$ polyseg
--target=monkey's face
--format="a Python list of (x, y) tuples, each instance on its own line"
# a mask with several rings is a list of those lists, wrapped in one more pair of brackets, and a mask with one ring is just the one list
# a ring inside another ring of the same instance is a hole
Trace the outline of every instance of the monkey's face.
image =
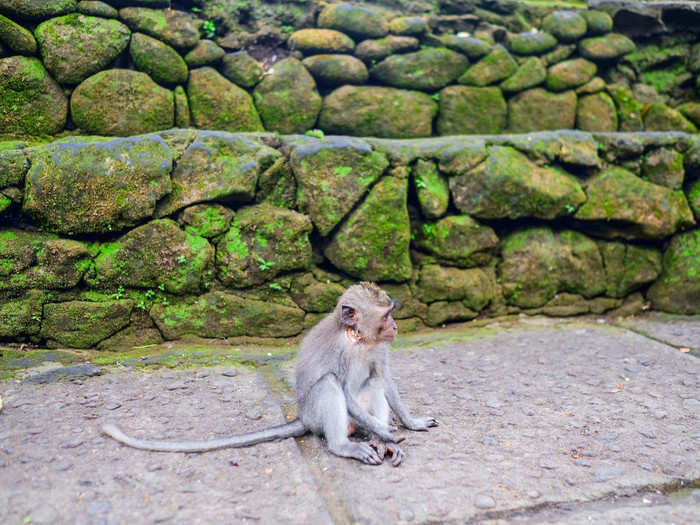
[(394, 308), (393, 306), (381, 315), (378, 325), (378, 331), (376, 339), (379, 342), (392, 342), (397, 334), (397, 326), (392, 315)]

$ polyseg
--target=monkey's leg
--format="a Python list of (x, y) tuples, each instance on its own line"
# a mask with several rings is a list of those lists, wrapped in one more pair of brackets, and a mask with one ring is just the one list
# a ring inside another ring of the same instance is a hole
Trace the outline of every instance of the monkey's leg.
[[(387, 425), (391, 425), (391, 410), (386, 398), (383, 383), (380, 379), (373, 377), (358, 395), (358, 400), (366, 409), (369, 413)], [(391, 462), (394, 467), (399, 466), (405, 457), (405, 453), (397, 444), (384, 442), (379, 436), (373, 435), (370, 444), (376, 449), (379, 456), (383, 459), (388, 451), (392, 456)]]
[(307, 396), (303, 411), (303, 422), (316, 434), (325, 436), (329, 451), (339, 456), (357, 459), (368, 464), (380, 464), (382, 460), (374, 449), (367, 443), (352, 442), (347, 438), (349, 418), (344, 393), (334, 376), (328, 374), (318, 382), (311, 390)]

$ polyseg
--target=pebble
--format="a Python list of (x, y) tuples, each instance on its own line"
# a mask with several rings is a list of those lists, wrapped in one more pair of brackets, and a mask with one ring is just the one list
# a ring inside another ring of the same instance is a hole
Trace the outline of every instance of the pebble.
[(172, 390), (183, 389), (187, 389), (187, 385), (183, 382), (185, 381), (177, 381), (166, 385), (166, 389), (172, 391)]
[(57, 461), (54, 465), (53, 464), (55, 470), (58, 471), (66, 471), (70, 469), (73, 465), (73, 463), (69, 460), (65, 459)]
[(614, 441), (618, 439), (619, 435), (618, 433), (612, 432), (608, 432), (610, 433), (601, 434), (598, 438), (599, 440), (604, 441)]
[(542, 458), (539, 462), (539, 466), (542, 468), (547, 469), (556, 469), (556, 463), (555, 463), (550, 459), (546, 458)]
[(161, 510), (153, 514), (151, 518), (154, 523), (160, 523), (171, 520), (173, 518), (173, 514), (163, 510)]
[(256, 409), (252, 409), (248, 411), (247, 411), (245, 415), (247, 419), (254, 420), (258, 420), (262, 418), (262, 415), (260, 411)]
[(234, 369), (230, 369), (223, 372), (222, 373), (223, 376), (230, 377), (235, 377), (238, 375), (238, 371)]
[(526, 494), (528, 498), (532, 499), (536, 499), (540, 497), (541, 497), (541, 493), (539, 491), (535, 490), (529, 490)]
[(599, 482), (603, 482), (615, 479), (622, 475), (623, 471), (620, 467), (614, 466), (607, 466), (596, 469), (594, 472), (595, 481)]
[(683, 409), (693, 412), (697, 416), (698, 412), (700, 412), (700, 401), (696, 399), (692, 398), (688, 398), (683, 401)]
[(585, 467), (591, 467), (592, 465), (591, 461), (583, 458), (577, 458), (575, 461), (575, 462), (578, 466)]
[(85, 441), (79, 438), (77, 438), (72, 440), (65, 442), (61, 444), (61, 448), (71, 448), (69, 449), (80, 447), (84, 442)]
[(478, 508), (482, 509), (493, 508), (496, 504), (495, 500), (491, 496), (484, 494), (477, 494), (474, 501), (474, 505)]
[(122, 405), (121, 403), (117, 402), (110, 402), (105, 405), (105, 408), (108, 410), (115, 410), (121, 407)]
[(413, 511), (409, 508), (405, 508), (400, 511), (399, 518), (402, 522), (403, 521), (409, 522), (414, 520), (415, 519), (415, 515)]

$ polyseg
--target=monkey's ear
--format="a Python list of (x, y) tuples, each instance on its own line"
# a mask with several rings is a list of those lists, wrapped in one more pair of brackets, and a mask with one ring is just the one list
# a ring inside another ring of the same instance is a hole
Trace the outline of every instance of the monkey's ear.
[(341, 321), (347, 326), (354, 327), (357, 323), (357, 313), (355, 308), (349, 305), (342, 305), (341, 310)]

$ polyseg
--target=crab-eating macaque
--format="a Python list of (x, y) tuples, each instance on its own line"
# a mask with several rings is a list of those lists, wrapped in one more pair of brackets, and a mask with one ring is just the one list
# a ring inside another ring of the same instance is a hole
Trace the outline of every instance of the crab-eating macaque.
[[(175, 452), (201, 452), (230, 447), (243, 447), (263, 442), (301, 436), (309, 432), (325, 437), (330, 451), (339, 456), (354, 458), (366, 463), (375, 465), (382, 462), (386, 453), (391, 453), (393, 466), (398, 466), (404, 458), (404, 452), (396, 445), (404, 439), (396, 433), (397, 427), (392, 425), (392, 410), (407, 429), (421, 431), (438, 424), (432, 417), (414, 418), (402, 402), (388, 365), (387, 347), (397, 335), (397, 327), (392, 317), (395, 304), (386, 293), (373, 283), (362, 282), (348, 288), (339, 299), (335, 309), (312, 329), (302, 341), (296, 366), (296, 393), (299, 417), (289, 423), (232, 437), (203, 441), (166, 442), (135, 439), (126, 435), (113, 425), (104, 425), (103, 432), (126, 445), (144, 450)], [(356, 428), (368, 436), (369, 441), (351, 441), (348, 437)]]

